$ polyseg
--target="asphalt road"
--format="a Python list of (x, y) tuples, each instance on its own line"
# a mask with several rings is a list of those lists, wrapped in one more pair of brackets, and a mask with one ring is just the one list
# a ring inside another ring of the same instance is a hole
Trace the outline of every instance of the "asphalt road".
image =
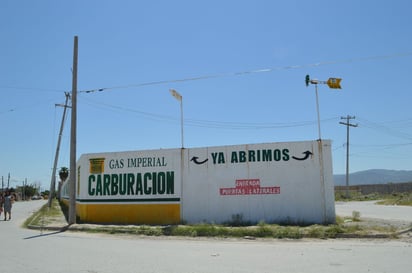
[(209, 272), (229, 273), (238, 272), (306, 272), (411, 272), (412, 242), (396, 240), (358, 240), (350, 239), (328, 240), (272, 240), (192, 239), (165, 237), (148, 237), (67, 232), (61, 233), (45, 232), (20, 228), (20, 224), (34, 211), (42, 205), (44, 201), (16, 202), (13, 207), (13, 219), (9, 221), (0, 221), (0, 241), (1, 247), (0, 264), (2, 273), (45, 272), (61, 273), (76, 272), (94, 273), (133, 272), (174, 272), (178, 273)]
[(376, 201), (363, 201), (361, 202), (337, 202), (335, 208), (336, 206), (336, 214), (342, 216), (352, 216), (352, 212), (356, 211), (360, 212), (361, 217), (381, 219), (387, 220), (402, 221), (406, 221), (412, 223), (412, 206), (399, 206), (375, 205)]

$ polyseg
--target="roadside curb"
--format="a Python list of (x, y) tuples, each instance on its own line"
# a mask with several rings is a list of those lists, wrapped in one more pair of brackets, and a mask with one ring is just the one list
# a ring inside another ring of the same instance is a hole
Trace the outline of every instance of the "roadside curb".
[[(37, 230), (54, 232), (58, 233), (59, 232), (71, 231), (78, 232), (92, 232), (116, 234), (121, 234), (146, 235), (135, 231), (143, 226), (135, 225), (107, 225), (83, 223), (79, 224), (69, 224), (63, 212), (60, 207), (60, 212), (56, 215), (49, 217), (42, 214), (37, 215), (28, 223), (27, 228)], [(326, 234), (315, 237), (310, 234), (301, 233), (296, 239), (312, 239), (316, 238), (323, 239), (351, 239), (394, 239), (407, 236), (411, 236), (412, 228), (412, 223), (408, 223), (395, 229), (384, 232), (377, 230), (369, 232), (349, 233), (342, 233)], [(149, 234), (148, 236), (159, 236), (174, 237), (170, 232), (164, 232), (165, 227), (160, 227), (162, 231)], [(253, 236), (235, 237), (251, 240), (261, 238), (268, 238), (270, 237)], [(393, 224), (385, 220), (385, 226), (390, 226)], [(144, 226), (144, 228), (149, 230), (153, 227), (148, 226)], [(196, 236), (199, 237), (215, 237), (212, 235), (208, 236)], [(371, 223), (375, 226), (376, 219)], [(153, 228), (153, 230), (160, 228), (158, 226)], [(228, 238), (232, 236), (227, 237), (223, 236), (222, 238)]]
[(401, 235), (407, 233), (412, 232), (412, 227), (411, 227), (409, 228), (408, 228), (404, 230), (397, 232), (398, 235)]
[(64, 227), (50, 226), (40, 226), (28, 224), (27, 227), (28, 229), (39, 230), (59, 231), (63, 232), (68, 230), (70, 229), (70, 225), (62, 226)]

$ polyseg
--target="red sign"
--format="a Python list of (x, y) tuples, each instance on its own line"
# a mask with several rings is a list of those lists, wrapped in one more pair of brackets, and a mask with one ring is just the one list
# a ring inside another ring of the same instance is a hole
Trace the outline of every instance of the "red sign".
[(280, 194), (280, 187), (261, 187), (260, 184), (260, 179), (238, 179), (235, 183), (235, 187), (233, 188), (220, 188), (220, 195), (253, 195), (274, 194)]

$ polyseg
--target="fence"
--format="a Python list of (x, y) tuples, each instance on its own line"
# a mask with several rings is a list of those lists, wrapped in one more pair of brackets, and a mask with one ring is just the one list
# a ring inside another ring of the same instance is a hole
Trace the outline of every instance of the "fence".
[[(408, 192), (412, 192), (412, 182), (409, 182), (405, 183), (397, 183), (381, 184), (363, 185), (349, 186), (349, 191), (352, 192), (356, 192), (360, 193), (364, 195), (374, 193), (384, 194), (399, 193)], [(335, 186), (335, 192), (344, 194), (346, 191), (346, 186)]]

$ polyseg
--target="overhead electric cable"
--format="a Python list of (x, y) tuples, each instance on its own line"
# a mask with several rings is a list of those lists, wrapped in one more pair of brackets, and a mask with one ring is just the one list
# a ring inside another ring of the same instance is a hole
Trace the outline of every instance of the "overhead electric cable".
[[(204, 120), (194, 119), (185, 119), (185, 125), (187, 126), (209, 128), (217, 128), (239, 130), (246, 129), (244, 130), (255, 129), (279, 129), (284, 128), (299, 127), (310, 126), (316, 123), (316, 121), (306, 121), (284, 122), (280, 123), (266, 122), (245, 122), (223, 121)], [(160, 121), (178, 121), (178, 119), (174, 117), (170, 116), (152, 113), (110, 104), (96, 101), (89, 98), (83, 98), (82, 103), (95, 107), (103, 108), (107, 108), (118, 111), (122, 111), (134, 113), (148, 119)], [(339, 117), (333, 117), (331, 118), (323, 119), (323, 122), (336, 121)]]
[(377, 60), (385, 59), (398, 58), (403, 57), (412, 56), (412, 52), (407, 52), (405, 53), (401, 53), (389, 55), (374, 56), (359, 58), (355, 58), (343, 60), (330, 61), (320, 62), (310, 64), (296, 65), (284, 66), (269, 68), (246, 71), (226, 73), (208, 75), (193, 77), (179, 79), (169, 80), (164, 80), (141, 83), (116, 86), (108, 87), (86, 90), (80, 90), (79, 93), (87, 93), (100, 92), (108, 90), (117, 89), (138, 88), (148, 86), (167, 84), (182, 82), (202, 80), (235, 76), (240, 76), (249, 74), (264, 73), (283, 70), (296, 69), (329, 65), (337, 64), (342, 63), (361, 62)]
[(406, 146), (412, 145), (412, 142), (407, 142), (409, 143), (401, 143), (383, 144), (352, 144), (352, 146), (361, 147), (376, 147), (389, 148), (393, 148), (397, 147)]
[(396, 131), (391, 128), (375, 122), (373, 122), (361, 117), (357, 117), (360, 122), (362, 127), (365, 127), (371, 129), (378, 130), (387, 134), (390, 135), (397, 137), (402, 138), (409, 140), (412, 140), (412, 135), (404, 132), (398, 131)]
[[(362, 62), (378, 60), (398, 58), (412, 56), (412, 52), (405, 52), (401, 53), (397, 53), (388, 55), (382, 55), (365, 57), (346, 59), (330, 61), (325, 61), (314, 63), (308, 64), (294, 65), (282, 66), (270, 68), (260, 69), (245, 71), (224, 73), (208, 75), (178, 79), (156, 81), (141, 83), (116, 86), (100, 88), (85, 90), (79, 90), (78, 93), (88, 93), (99, 92), (107, 90), (116, 89), (137, 88), (147, 86), (182, 82), (202, 80), (235, 76), (239, 76), (251, 74), (261, 73), (265, 73), (282, 70), (297, 69), (305, 68), (310, 67), (314, 67), (344, 63), (358, 62)], [(30, 90), (48, 92), (67, 92), (67, 90), (53, 89), (41, 88), (37, 87), (11, 86), (0, 86), (0, 89)]]

